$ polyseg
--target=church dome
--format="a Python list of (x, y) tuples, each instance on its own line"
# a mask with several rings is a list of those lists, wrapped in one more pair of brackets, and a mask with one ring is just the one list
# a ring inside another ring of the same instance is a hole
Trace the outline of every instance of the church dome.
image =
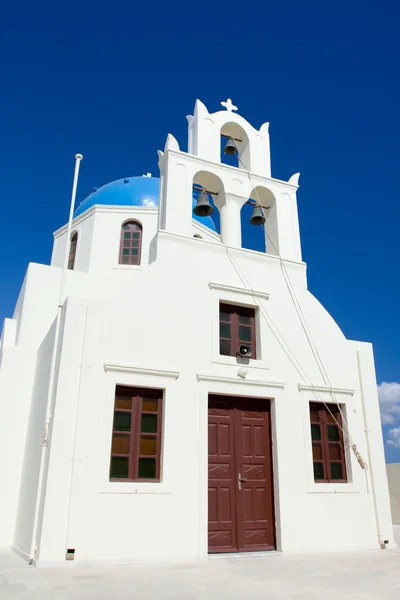
[[(97, 189), (95, 188), (90, 195), (79, 204), (74, 213), (74, 217), (79, 216), (94, 205), (121, 206), (128, 206), (154, 208), (158, 208), (159, 204), (159, 195), (160, 181), (157, 177), (137, 176), (135, 177), (129, 177), (111, 182)], [(215, 224), (211, 217), (199, 217), (193, 214), (193, 218), (213, 231), (217, 231)], [(193, 207), (196, 203), (196, 200), (193, 196)]]

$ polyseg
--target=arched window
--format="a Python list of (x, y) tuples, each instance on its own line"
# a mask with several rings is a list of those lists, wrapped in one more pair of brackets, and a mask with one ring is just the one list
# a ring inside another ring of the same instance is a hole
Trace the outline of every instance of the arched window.
[(122, 224), (120, 247), (119, 264), (128, 265), (140, 265), (142, 240), (142, 227), (140, 223), (135, 221), (130, 221)]
[(69, 254), (68, 265), (68, 269), (73, 270), (74, 270), (76, 256), (78, 237), (78, 233), (74, 232), (71, 237)]

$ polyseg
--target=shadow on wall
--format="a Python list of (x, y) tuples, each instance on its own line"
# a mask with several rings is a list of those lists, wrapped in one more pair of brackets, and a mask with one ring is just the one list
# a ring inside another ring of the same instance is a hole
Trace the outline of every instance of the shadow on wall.
[(152, 239), (149, 246), (149, 257), (148, 261), (150, 265), (151, 264), (156, 261), (157, 257), (157, 232)]
[(396, 542), (398, 547), (400, 548), (400, 524), (394, 524), (393, 526), (394, 536), (395, 542)]

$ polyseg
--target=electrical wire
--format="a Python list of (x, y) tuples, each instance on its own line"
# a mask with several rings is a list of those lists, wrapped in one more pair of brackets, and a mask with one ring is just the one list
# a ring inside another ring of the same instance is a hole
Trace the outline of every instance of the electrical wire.
[[(239, 268), (235, 260), (230, 254), (229, 249), (225, 246), (230, 260), (235, 269), (242, 281), (250, 289), (253, 298), (260, 310), (269, 327), (301, 377), (311, 387), (312, 392), (316, 399), (324, 405), (334, 421), (341, 431), (344, 437), (344, 445), (349, 444), (356, 458), (362, 469), (366, 469), (368, 465), (363, 459), (358, 449), (351, 436), (346, 418), (338, 401), (335, 395), (328, 375), (317, 347), (313, 339), (299, 301), (297, 297), (285, 265), (280, 253), (268, 234), (266, 227), (263, 225), (266, 238), (271, 245), (279, 259), (281, 268), (290, 297), (300, 321), (302, 328), (307, 340), (324, 382), (329, 389), (330, 397), (337, 406), (342, 420), (342, 426), (330, 409), (328, 405), (314, 388), (311, 380), (304, 369), (291, 351), (289, 346), (275, 324), (276, 332), (272, 328), (271, 324), (273, 321), (254, 295), (254, 291), (249, 283)], [(237, 159), (246, 172), (252, 189), (255, 193), (257, 197), (257, 204), (261, 209), (266, 220), (267, 216), (264, 207), (261, 202), (257, 188), (252, 180), (250, 172), (241, 160), (239, 154), (238, 150), (235, 143)], [(282, 339), (286, 347), (284, 347), (279, 338)]]
[[(304, 382), (314, 389), (314, 385), (299, 361), (295, 357), (285, 339), (263, 306), (258, 301), (257, 297), (253, 294), (254, 290), (251, 286), (248, 281), (240, 270), (235, 260), (232, 256), (228, 248), (226, 246), (226, 250), (228, 257), (245, 287), (247, 287), (252, 293), (252, 297), (254, 301), (275, 337), (289, 359)], [(342, 426), (337, 420), (327, 404), (315, 389), (310, 390), (316, 399), (317, 400), (325, 405), (332, 418), (345, 437), (347, 435)]]

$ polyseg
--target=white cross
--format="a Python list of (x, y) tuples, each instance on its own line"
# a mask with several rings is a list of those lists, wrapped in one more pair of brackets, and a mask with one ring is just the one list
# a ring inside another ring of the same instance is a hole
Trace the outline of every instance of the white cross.
[(152, 175), (152, 174), (148, 172), (149, 173), (145, 174), (141, 175), (144, 177), (151, 177)]
[(226, 102), (221, 102), (221, 105), (226, 108), (226, 109), (228, 112), (237, 111), (238, 109), (232, 102), (230, 98), (228, 98)]

